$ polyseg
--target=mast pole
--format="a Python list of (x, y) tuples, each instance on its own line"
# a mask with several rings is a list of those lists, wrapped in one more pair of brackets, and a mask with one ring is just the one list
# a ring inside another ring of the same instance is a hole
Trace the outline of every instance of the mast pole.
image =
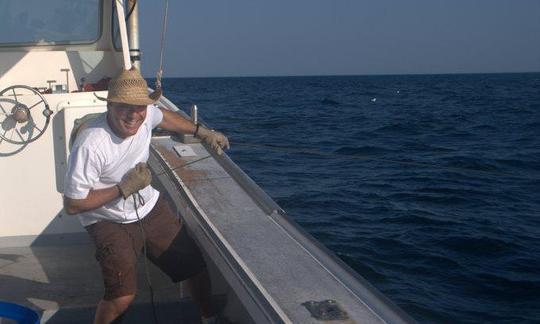
[(140, 71), (141, 66), (141, 54), (139, 46), (139, 35), (138, 4), (138, 0), (128, 0), (128, 9), (134, 8), (133, 9), (129, 18), (127, 22), (128, 33), (129, 43), (129, 49), (130, 57), (131, 61), (136, 68)]

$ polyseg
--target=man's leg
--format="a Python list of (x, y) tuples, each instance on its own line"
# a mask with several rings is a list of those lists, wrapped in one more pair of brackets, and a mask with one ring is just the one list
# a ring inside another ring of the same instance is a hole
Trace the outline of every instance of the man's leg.
[(99, 303), (95, 315), (94, 324), (108, 324), (112, 322), (116, 319), (126, 311), (128, 307), (135, 297), (135, 295), (127, 295), (110, 300), (106, 300), (102, 299)]
[(215, 315), (215, 312), (212, 306), (211, 301), (211, 284), (209, 275), (206, 267), (204, 270), (185, 281), (187, 286), (194, 301), (199, 305), (202, 318), (206, 318)]
[(182, 226), (181, 221), (175, 214), (164, 199), (160, 197), (160, 199), (152, 211), (143, 221), (147, 234), (148, 258), (170, 277), (173, 282), (185, 281), (194, 301), (199, 305), (202, 317), (208, 317), (213, 315), (213, 310), (211, 307), (211, 284), (204, 260), (199, 249), (193, 240), (189, 236), (186, 229)]
[(139, 234), (138, 224), (119, 224), (103, 221), (95, 224), (91, 225), (86, 228), (93, 240), (96, 246), (96, 258), (100, 265), (105, 289), (105, 293), (103, 298), (98, 305), (95, 316), (94, 323), (110, 323), (125, 312), (135, 296), (137, 288), (137, 284), (136, 265), (138, 254), (142, 247), (142, 239)]

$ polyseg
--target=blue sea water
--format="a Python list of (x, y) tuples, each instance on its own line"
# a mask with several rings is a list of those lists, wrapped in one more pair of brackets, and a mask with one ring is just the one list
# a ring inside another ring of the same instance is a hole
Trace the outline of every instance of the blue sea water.
[[(219, 78), (172, 78), (164, 80), (165, 96), (185, 109), (195, 102), (205, 122), (229, 135), (232, 147), (228, 154), (248, 174), (297, 222), (419, 322), (453, 323), (494, 322), (540, 322), (540, 74), (513, 74), (313, 77)], [(245, 144), (312, 150), (325, 153), (320, 155), (249, 146)]]

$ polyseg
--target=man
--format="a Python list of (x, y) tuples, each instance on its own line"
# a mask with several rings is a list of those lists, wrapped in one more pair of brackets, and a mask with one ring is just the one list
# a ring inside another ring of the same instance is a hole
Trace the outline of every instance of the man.
[(107, 101), (107, 112), (86, 123), (74, 140), (68, 164), (64, 189), (64, 208), (68, 214), (76, 214), (96, 244), (96, 257), (101, 267), (105, 289), (105, 293), (97, 308), (94, 323), (110, 323), (123, 314), (135, 296), (137, 284), (136, 267), (137, 258), (142, 250), (146, 250), (147, 257), (170, 277), (175, 282), (185, 280), (193, 298), (199, 305), (203, 319), (207, 318), (214, 319), (210, 304), (210, 282), (204, 261), (197, 246), (187, 235), (186, 230), (156, 189), (150, 186), (151, 174), (146, 164), (148, 158), (152, 129), (158, 126), (166, 130), (187, 134), (193, 134), (207, 143), (221, 155), (223, 148), (230, 147), (227, 138), (222, 134), (194, 124), (175, 113), (160, 109), (153, 105), (162, 93), (158, 91), (148, 95), (147, 84), (136, 68), (122, 72), (110, 81), (108, 96), (100, 99)]

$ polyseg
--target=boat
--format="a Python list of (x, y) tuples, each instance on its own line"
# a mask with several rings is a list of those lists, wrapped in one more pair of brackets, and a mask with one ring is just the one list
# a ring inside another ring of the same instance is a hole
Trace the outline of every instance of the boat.
[[(93, 255), (94, 247), (78, 219), (63, 212), (62, 192), (72, 132), (78, 119), (89, 114), (104, 112), (107, 106), (95, 96), (107, 97), (106, 80), (127, 64), (139, 66), (138, 33), (138, 12), (136, 1), (95, 0), (91, 1), (47, 1), (47, 5), (24, 1), (10, 1), (0, 4), (0, 30), (9, 32), (0, 37), (0, 223), (0, 300), (24, 306), (38, 313), (42, 323), (90, 323), (103, 290), (99, 267)], [(152, 185), (161, 191), (181, 216), (190, 233), (203, 252), (212, 280), (212, 297), (224, 317), (234, 323), (406, 323), (415, 321), (288, 217), (286, 212), (225, 154), (220, 155), (190, 136), (179, 137), (157, 129), (153, 136), (149, 164), (153, 174)], [(174, 285), (153, 266), (146, 272), (141, 261), (139, 272), (139, 291), (123, 322), (130, 323), (153, 323), (155, 311), (160, 323), (198, 323), (197, 310), (182, 284)], [(196, 118), (195, 114), (189, 115), (166, 98), (166, 91), (157, 105), (191, 118)]]

